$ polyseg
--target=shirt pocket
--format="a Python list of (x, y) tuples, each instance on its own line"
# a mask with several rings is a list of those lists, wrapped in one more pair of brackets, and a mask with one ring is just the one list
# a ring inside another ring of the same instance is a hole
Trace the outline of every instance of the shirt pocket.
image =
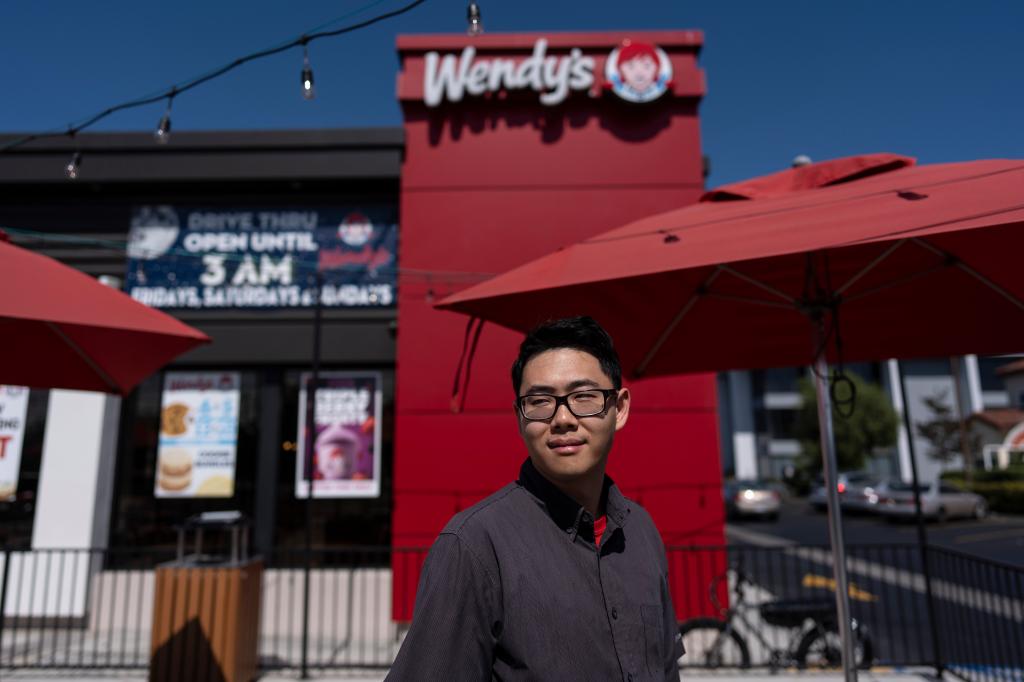
[(649, 674), (655, 679), (660, 679), (663, 674), (664, 656), (663, 648), (665, 640), (663, 612), (661, 605), (641, 605), (640, 609), (644, 636), (646, 665)]

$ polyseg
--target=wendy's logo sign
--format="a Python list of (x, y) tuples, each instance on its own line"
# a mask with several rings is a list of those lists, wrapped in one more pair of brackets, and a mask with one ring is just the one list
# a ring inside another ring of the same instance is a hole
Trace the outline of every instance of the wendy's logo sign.
[(537, 39), (531, 56), (518, 62), (510, 58), (476, 59), (476, 49), (471, 46), (466, 47), (459, 57), (449, 53), (442, 58), (437, 52), (428, 52), (425, 56), (424, 101), (428, 107), (438, 106), (445, 97), (452, 102), (460, 101), (465, 93), (474, 96), (489, 92), (531, 89), (539, 93), (541, 103), (549, 106), (559, 104), (574, 90), (586, 90), (593, 86), (595, 62), (593, 58), (584, 55), (579, 48), (573, 48), (567, 56), (547, 56), (547, 40)]
[[(423, 98), (427, 107), (437, 107), (445, 100), (458, 103), (465, 96), (477, 96), (498, 91), (532, 90), (538, 93), (540, 103), (547, 106), (560, 105), (572, 92), (583, 91), (595, 96), (601, 93), (600, 83), (595, 88), (597, 63), (594, 57), (584, 55), (580, 48), (572, 48), (566, 54), (549, 55), (547, 39), (536, 40), (531, 54), (525, 58), (498, 57), (478, 58), (475, 46), (466, 46), (460, 55), (450, 54), (442, 56), (436, 51), (425, 53)], [(645, 43), (627, 41), (612, 51), (607, 60), (605, 71), (607, 82), (603, 85), (624, 100), (641, 103), (653, 101), (667, 90), (672, 78), (672, 67), (667, 55), (661, 48)]]
[(653, 101), (665, 93), (671, 83), (672, 75), (672, 67), (667, 55), (661, 48), (645, 43), (637, 43), (626, 40), (608, 56), (605, 68), (606, 86), (622, 99), (632, 102), (643, 103)]

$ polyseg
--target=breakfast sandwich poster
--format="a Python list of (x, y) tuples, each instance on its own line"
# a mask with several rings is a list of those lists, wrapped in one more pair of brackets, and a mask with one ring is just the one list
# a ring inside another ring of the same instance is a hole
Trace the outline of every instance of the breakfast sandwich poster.
[[(319, 374), (312, 445), (313, 498), (371, 498), (380, 496), (381, 440), (381, 374), (376, 372), (330, 372)], [(296, 498), (306, 498), (310, 472), (304, 469), (306, 447), (307, 388), (310, 384), (311, 374), (302, 374), (299, 402), (298, 445), (296, 449)]]
[(158, 497), (233, 497), (234, 489), (240, 395), (240, 374), (236, 372), (168, 372), (165, 377), (162, 399), (154, 494)]
[(22, 386), (0, 385), (0, 501), (14, 501), (18, 486), (22, 446), (28, 402), (29, 389)]

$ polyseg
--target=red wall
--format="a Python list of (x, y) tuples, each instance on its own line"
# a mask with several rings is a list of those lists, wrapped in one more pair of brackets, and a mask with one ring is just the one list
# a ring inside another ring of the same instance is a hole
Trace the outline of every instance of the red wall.
[[(534, 34), (467, 36), (405, 36), (397, 41), (403, 67), (397, 83), (407, 141), (402, 180), (394, 480), (393, 544), (397, 547), (427, 547), (451, 515), (514, 479), (525, 453), (517, 434), (509, 372), (521, 335), (486, 324), (474, 356), (462, 412), (452, 413), (452, 390), (468, 319), (432, 309), (431, 301), (563, 246), (638, 218), (693, 202), (704, 191), (697, 108), (705, 86), (696, 58), (703, 38), (698, 31), (589, 34)], [(625, 492), (649, 509), (668, 544), (722, 544), (723, 538), (715, 386), (712, 374), (635, 382), (631, 387), (634, 395), (631, 420), (616, 441), (608, 470)], [(528, 57), (539, 36), (549, 41), (549, 54), (558, 55), (575, 46), (597, 59), (596, 78), (601, 83), (606, 55), (626, 38), (659, 45), (672, 60), (674, 76), (670, 91), (654, 102), (633, 105), (601, 90), (574, 94), (558, 106), (542, 106), (532, 90), (466, 99), (428, 109), (422, 101), (425, 52), (458, 53), (471, 41), (480, 56)], [(402, 621), (410, 618), (419, 561), (396, 555), (394, 616)], [(681, 576), (675, 576), (674, 589), (682, 589)]]

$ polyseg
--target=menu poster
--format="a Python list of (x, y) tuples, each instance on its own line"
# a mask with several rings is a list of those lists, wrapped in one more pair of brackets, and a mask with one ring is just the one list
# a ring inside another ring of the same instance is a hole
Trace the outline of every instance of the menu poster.
[[(381, 440), (381, 374), (374, 372), (332, 372), (319, 374), (314, 421), (312, 464), (313, 498), (371, 498), (380, 496)], [(296, 466), (296, 497), (305, 498), (308, 493), (310, 473), (305, 467), (308, 442), (306, 437), (307, 389), (311, 381), (311, 374), (304, 374), (301, 378)]]
[(18, 486), (21, 456), (29, 394), (29, 389), (25, 387), (6, 385), (0, 385), (0, 501), (11, 501), (15, 499)]
[(165, 377), (161, 406), (155, 487), (155, 497), (233, 497), (240, 399), (240, 374), (236, 372), (168, 372)]

